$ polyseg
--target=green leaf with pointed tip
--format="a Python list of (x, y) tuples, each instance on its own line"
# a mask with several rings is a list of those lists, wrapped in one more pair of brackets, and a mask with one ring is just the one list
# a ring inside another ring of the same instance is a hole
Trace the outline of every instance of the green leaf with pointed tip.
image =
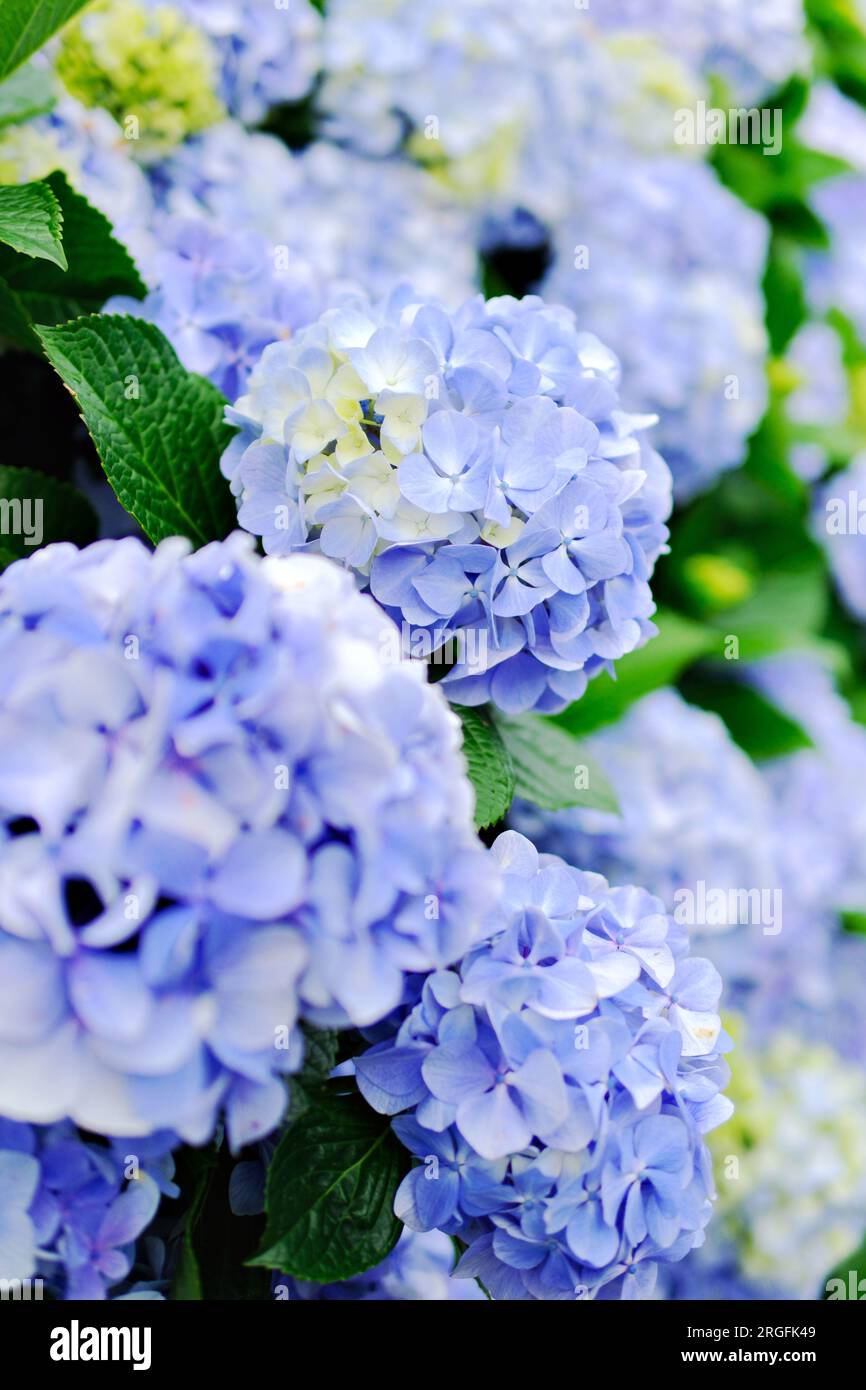
[(0, 81), (16, 69), (86, 4), (89, 0), (3, 0), (0, 4)]
[(500, 734), (487, 709), (462, 707), (457, 709), (463, 726), (463, 750), (466, 757), (469, 775), (475, 791), (475, 827), (482, 829), (502, 819), (508, 811), (515, 792), (515, 773), (511, 758)]
[(248, 1263), (282, 1271), (300, 1279), (324, 1282), (347, 1279), (380, 1263), (396, 1244), (403, 1227), (392, 1211), (397, 1188), (412, 1160), (391, 1130), (389, 1117), (376, 1114), (356, 1092), (342, 1093), (335, 1087), (319, 1093), (281, 1138), (269, 1167), (266, 1198), (267, 1224), (260, 1252)]
[(32, 183), (0, 186), (0, 242), (25, 257), (49, 261), (64, 271), (67, 267), (67, 261), (62, 242), (63, 215), (57, 197), (46, 181)]
[(54, 83), (50, 70), (37, 67), (33, 64), (28, 64), (17, 71), (0, 84), (0, 127), (26, 121), (51, 111), (55, 103)]
[(22, 348), (39, 351), (40, 345), (32, 324), (52, 325), (92, 312), (98, 312), (112, 294), (143, 298), (147, 290), (127, 249), (114, 237), (109, 220), (70, 185), (62, 172), (56, 170), (41, 184), (57, 202), (62, 215), (63, 243), (69, 264), (65, 271), (54, 265), (32, 259), (0, 245), (0, 334)]
[(28, 468), (2, 465), (0, 469), (0, 567), (31, 554), (41, 545), (68, 539), (81, 547), (95, 540), (98, 534), (98, 520), (92, 507), (84, 496), (68, 483)]
[(174, 534), (188, 537), (197, 546), (225, 537), (238, 524), (234, 503), (218, 462), (233, 432), (223, 421), (224, 398), (210, 382), (185, 370), (167, 339), (155, 325), (124, 316), (94, 315), (57, 326), (37, 328), (45, 353), (76, 400), (116, 495), (154, 543)]
[(497, 717), (497, 727), (514, 765), (517, 794), (548, 811), (577, 806), (612, 812), (619, 810), (614, 791), (598, 764), (582, 745), (563, 729), (541, 716), (528, 714), (515, 718)]

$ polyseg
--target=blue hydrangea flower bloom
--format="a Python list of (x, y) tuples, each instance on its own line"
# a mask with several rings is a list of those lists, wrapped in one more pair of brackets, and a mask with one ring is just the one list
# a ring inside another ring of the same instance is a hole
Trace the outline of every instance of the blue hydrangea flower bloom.
[[(281, 0), (278, 6), (271, 0), (171, 0), (171, 4), (208, 35), (215, 52), (220, 79), (219, 94), (228, 110), (246, 123), (257, 124), (273, 105), (300, 100), (310, 89), (321, 62), (321, 16), (310, 0)], [(147, 0), (154, 5), (162, 5), (166, 0)]]
[(325, 1285), (296, 1280), (287, 1275), (274, 1276), (274, 1297), (312, 1301), (485, 1301), (485, 1295), (475, 1282), (452, 1277), (456, 1251), (451, 1239), (439, 1231), (419, 1232), (405, 1229), (394, 1251), (374, 1268), (344, 1281)]
[(672, 470), (677, 497), (686, 498), (710, 485), (719, 472), (741, 464), (747, 439), (764, 414), (767, 396), (764, 368), (767, 349), (761, 284), (768, 242), (767, 223), (724, 188), (712, 169), (680, 157), (651, 160), (621, 157), (593, 164), (590, 178), (576, 179), (568, 210), (553, 229), (554, 261), (541, 287), (542, 294), (575, 310), (580, 319), (605, 325), (605, 337), (623, 364), (623, 401), (628, 408), (656, 412), (660, 419), (657, 443)]
[(256, 230), (276, 248), (285, 247), (290, 257), (313, 266), (336, 288), (341, 284), (361, 285), (374, 296), (385, 294), (410, 276), (423, 297), (441, 297), (454, 306), (478, 289), (478, 265), (471, 217), (424, 171), (398, 159), (365, 159), (346, 149), (318, 140), (294, 154), (275, 136), (246, 130), (236, 122), (225, 122), (184, 143), (164, 163), (148, 170), (158, 204), (185, 217), (210, 213), (224, 229)]
[(406, 975), (455, 961), (479, 936), (497, 881), (472, 827), (473, 797), (460, 747), (459, 722), (418, 663), (401, 660), (397, 631), (345, 572), (316, 556), (260, 561), (241, 534), (190, 555), (185, 541), (166, 541), (152, 555), (136, 540), (47, 548), (6, 569), (0, 586), (0, 1115), (48, 1123), (67, 1116), (94, 1132), (136, 1136), (169, 1127), (193, 1144), (207, 1139), (222, 1108), (233, 1148), (259, 1138), (277, 1125), (286, 1103), (282, 1076), (300, 1064), (299, 1011), (325, 1025), (371, 1024), (400, 1004)]
[(866, 172), (866, 113), (857, 102), (844, 95), (834, 83), (825, 80), (812, 83), (806, 108), (797, 125), (797, 138), (807, 145), (842, 160), (862, 174)]
[(808, 321), (796, 333), (787, 350), (786, 364), (795, 374), (796, 384), (785, 400), (785, 411), (794, 428), (795, 439), (790, 452), (791, 467), (806, 481), (813, 481), (825, 471), (829, 461), (826, 447), (811, 436), (815, 427), (833, 428), (844, 425), (849, 412), (849, 385), (839, 334), (825, 322)]
[(818, 184), (810, 191), (810, 204), (829, 232), (830, 243), (827, 248), (810, 252), (805, 258), (806, 286), (810, 305), (816, 313), (823, 314), (834, 308), (842, 310), (853, 322), (862, 338), (866, 332), (866, 242), (863, 237), (866, 226), (866, 177), (858, 172), (841, 174)]
[(377, 1043), (355, 1063), (359, 1088), (376, 1111), (397, 1115), (393, 1129), (422, 1163), (405, 1177), (394, 1210), (411, 1229), (443, 1228), (469, 1245), (457, 1273), (478, 1277), (495, 1299), (645, 1296), (651, 1289), (656, 1262), (679, 1259), (700, 1240), (711, 1211), (713, 1185), (702, 1134), (727, 1118), (731, 1108), (720, 1092), (729, 1074), (721, 1053), (728, 1046), (716, 1010), (722, 982), (709, 962), (688, 956), (687, 932), (664, 913), (662, 902), (637, 887), (610, 889), (602, 876), (572, 869), (554, 856), (538, 855), (529, 840), (506, 831), (490, 851), (503, 875), (506, 897), (490, 938), (469, 952), (458, 970), (430, 975), (414, 1008), (407, 1006), (392, 1038)]
[(591, 17), (607, 31), (625, 30), (655, 36), (664, 42), (666, 49), (706, 77), (714, 74), (723, 78), (738, 101), (755, 101), (782, 83), (796, 71), (804, 70), (810, 57), (805, 30), (805, 16), (802, 0), (769, 0), (757, 6), (749, 0), (722, 0), (709, 8), (699, 0), (604, 0), (604, 4), (592, 8)]
[[(779, 822), (779, 851), (783, 856), (785, 882), (793, 885), (797, 902), (809, 910), (833, 909), (858, 911), (866, 907), (866, 808), (863, 803), (862, 786), (866, 768), (866, 729), (852, 718), (848, 703), (836, 692), (832, 678), (815, 659), (797, 654), (779, 654), (747, 669), (750, 683), (803, 727), (815, 745), (775, 761), (767, 769), (767, 778), (774, 794)], [(805, 833), (812, 835), (815, 848), (808, 856), (801, 852)]]
[(73, 1300), (105, 1299), (110, 1288), (125, 1278), (132, 1267), (135, 1241), (154, 1217), (161, 1195), (178, 1196), (178, 1190), (172, 1181), (171, 1135), (157, 1135), (129, 1153), (129, 1141), (88, 1142), (67, 1122), (42, 1127), (0, 1119), (0, 1278), (19, 1280), (39, 1278), (55, 1296)]
[(509, 820), (541, 849), (602, 873), (615, 885), (638, 881), (661, 899), (670, 913), (676, 911), (678, 890), (696, 891), (699, 882), (716, 889), (771, 886), (778, 880), (771, 846), (773, 819), (771, 795), (758, 770), (732, 740), (723, 722), (715, 715), (691, 706), (673, 689), (661, 689), (638, 700), (617, 724), (594, 735), (587, 743), (614, 788), (621, 809), (615, 814), (576, 807), (550, 814), (518, 801)]
[(861, 982), (866, 972), (866, 940), (841, 930), (840, 911), (866, 911), (866, 834), (862, 790), (866, 767), (866, 733), (837, 693), (829, 676), (812, 658), (787, 653), (769, 658), (743, 673), (762, 694), (802, 725), (815, 744), (767, 764), (762, 773), (772, 799), (770, 831), (765, 840), (775, 862), (774, 879), (779, 891), (781, 931), (766, 932), (754, 922), (731, 931), (706, 935), (700, 944), (722, 973), (731, 1003), (745, 1015), (755, 1041), (763, 1043), (781, 1021), (792, 1030), (829, 1043), (840, 1053), (861, 1063), (866, 1056), (866, 1022), (863, 1017)]
[(292, 257), (283, 266), (271, 245), (253, 232), (235, 229), (227, 233), (213, 219), (161, 216), (151, 224), (152, 250), (140, 259), (140, 270), (154, 288), (144, 301), (117, 296), (106, 303), (104, 312), (125, 313), (154, 322), (168, 337), (186, 368), (209, 378), (231, 400), (244, 390), (250, 371), (267, 344), (287, 336), (317, 317), (330, 302), (320, 278), (309, 266)]
[(833, 475), (824, 486), (816, 491), (812, 516), (813, 533), (826, 552), (839, 593), (846, 607), (859, 620), (866, 621), (866, 452), (855, 457), (847, 468)]
[(325, 72), (317, 98), (325, 132), (339, 143), (369, 155), (395, 154), (414, 159), (466, 206), (495, 211), (507, 219), (516, 202), (546, 217), (567, 193), (575, 169), (590, 148), (674, 149), (671, 105), (694, 103), (704, 85), (651, 37), (632, 42), (600, 33), (594, 14), (575, 12), (574, 0), (551, 0), (530, 10), (509, 5), (506, 0), (442, 0), (434, 12), (423, 0), (330, 0), (324, 26)]
[(239, 521), (277, 555), (308, 545), (349, 566), (400, 626), (413, 654), (454, 661), (442, 683), (451, 699), (468, 705), (492, 700), (507, 712), (557, 710), (583, 693), (588, 678), (654, 634), (649, 576), (667, 538), (671, 478), (661, 458), (638, 436), (651, 419), (630, 416), (619, 408), (617, 359), (591, 334), (579, 331), (571, 314), (537, 299), (470, 299), (453, 316), (402, 287), (381, 303), (347, 301), (289, 342), (266, 347), (247, 390), (227, 416), (242, 428), (223, 457), (223, 468), (239, 500)]

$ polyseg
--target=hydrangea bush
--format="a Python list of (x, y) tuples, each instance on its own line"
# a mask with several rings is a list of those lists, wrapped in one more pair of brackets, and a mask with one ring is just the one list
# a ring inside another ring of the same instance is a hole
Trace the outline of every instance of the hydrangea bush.
[(866, 925), (866, 660), (860, 494), (866, 445), (866, 313), (862, 291), (866, 30), (861, 2), (630, 0), (515, 7), (500, 0), (12, 0), (0, 9), (0, 740), (0, 1298), (212, 1301), (565, 1301), (856, 1297), (863, 1289)]

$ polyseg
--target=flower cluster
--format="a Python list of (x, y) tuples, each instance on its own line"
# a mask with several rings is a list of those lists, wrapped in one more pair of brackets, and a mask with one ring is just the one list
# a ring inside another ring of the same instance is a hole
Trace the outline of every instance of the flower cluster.
[(373, 1023), (400, 1003), (406, 974), (455, 961), (477, 938), (497, 885), (474, 833), (457, 720), (417, 663), (402, 661), (393, 625), (339, 568), (310, 555), (260, 561), (247, 537), (239, 535), (190, 555), (184, 540), (165, 541), (152, 555), (136, 540), (50, 546), (5, 570), (0, 587), (0, 1115), (44, 1124), (68, 1117), (97, 1133), (136, 1136), (171, 1128), (189, 1143), (207, 1140), (223, 1107), (233, 1148), (269, 1133), (285, 1109), (283, 1076), (301, 1062), (298, 1011), (325, 1025)]
[(324, 31), (324, 81), (319, 100), (328, 132), (337, 139), (375, 154), (391, 153), (408, 139), (413, 152), (427, 163), (447, 161), (449, 177), (461, 190), (490, 193), (510, 183), (522, 131), (531, 122), (537, 91), (534, 64), (526, 61), (527, 49), (563, 41), (574, 21), (563, 0), (554, 0), (530, 17), (498, 0), (446, 0), (434, 10), (419, 0), (333, 0), (327, 7)]
[(813, 512), (813, 532), (826, 551), (837, 587), (845, 605), (855, 618), (866, 621), (866, 453), (860, 452), (846, 469), (835, 474), (816, 494)]
[(175, 1197), (179, 1191), (172, 1181), (171, 1135), (155, 1136), (130, 1154), (128, 1142), (86, 1140), (67, 1122), (42, 1127), (0, 1119), (0, 1276), (5, 1280), (41, 1279), (54, 1296), (72, 1300), (104, 1299), (108, 1290), (126, 1278), (132, 1266), (135, 1240), (154, 1218), (161, 1195)]
[(793, 377), (792, 388), (785, 398), (785, 410), (795, 435), (790, 454), (791, 466), (802, 479), (810, 481), (820, 476), (827, 468), (828, 452), (820, 437), (820, 430), (843, 426), (849, 412), (849, 385), (839, 335), (826, 322), (808, 321), (796, 333), (788, 348), (784, 365)]
[(454, 1246), (450, 1238), (440, 1231), (418, 1232), (405, 1228), (397, 1246), (380, 1264), (364, 1273), (341, 1282), (323, 1285), (293, 1279), (289, 1276), (275, 1275), (275, 1296), (311, 1301), (485, 1301), (485, 1295), (475, 1281), (453, 1278), (452, 1273), (455, 1256)]
[(772, 923), (757, 918), (731, 932), (706, 936), (702, 945), (724, 977), (728, 998), (747, 1017), (753, 1041), (763, 1043), (784, 1018), (785, 1026), (831, 1044), (843, 1056), (866, 1061), (866, 1028), (860, 995), (866, 967), (866, 939), (841, 930), (840, 912), (866, 910), (866, 834), (862, 790), (866, 769), (866, 730), (853, 721), (847, 705), (834, 690), (831, 678), (813, 659), (793, 654), (774, 656), (743, 672), (758, 691), (802, 726), (815, 745), (767, 763), (762, 774), (772, 799), (770, 826), (763, 837), (774, 862), (778, 897)]
[(739, 1040), (733, 1056), (731, 1094), (736, 1106), (733, 1118), (711, 1137), (719, 1190), (719, 1213), (707, 1244), (707, 1257), (722, 1253), (726, 1238), (737, 1245), (741, 1270), (752, 1280), (770, 1282), (786, 1296), (810, 1300), (824, 1296), (823, 1282), (835, 1264), (857, 1247), (863, 1233), (863, 1213), (866, 1208), (866, 1083), (861, 1068), (842, 1061), (832, 1050), (787, 1032), (778, 1032), (760, 1049)]
[(767, 404), (764, 365), (767, 349), (761, 284), (767, 248), (767, 224), (723, 187), (711, 168), (682, 159), (638, 160), (622, 158), (593, 170), (590, 196), (579, 196), (587, 181), (577, 181), (568, 214), (557, 223), (553, 239), (554, 263), (541, 287), (544, 296), (573, 308), (581, 319), (605, 325), (606, 339), (623, 363), (623, 398), (629, 409), (655, 411), (660, 417), (658, 444), (673, 473), (677, 497), (684, 498), (709, 485), (721, 470), (737, 466)]
[(592, 334), (578, 330), (572, 314), (535, 298), (470, 299), (453, 316), (403, 287), (378, 304), (360, 298), (332, 310), (292, 340), (268, 346), (228, 419), (242, 427), (222, 460), (239, 502), (239, 520), (274, 554), (310, 545), (349, 566), (406, 632), (413, 653), (435, 658), (445, 651), (451, 663), (443, 682), (451, 699), (468, 705), (491, 700), (508, 712), (557, 710), (582, 694), (589, 677), (654, 634), (649, 576), (666, 540), (671, 481), (664, 462), (637, 434), (653, 420), (629, 415), (619, 408), (617, 360)]
[(206, 37), (175, 8), (161, 3), (151, 9), (135, 0), (101, 0), (63, 29), (55, 59), (56, 72), (70, 93), (86, 106), (103, 109), (125, 126), (125, 133), (142, 159), (153, 159), (193, 133), (219, 120), (223, 109), (215, 94), (216, 80), (215, 55)]
[(752, 101), (761, 98), (807, 64), (809, 52), (806, 36), (803, 0), (765, 0), (758, 6), (750, 0), (720, 0), (708, 7), (699, 0), (611, 0), (604, 0), (604, 4), (591, 9), (592, 18), (607, 30), (629, 29), (661, 40), (666, 48), (703, 76), (720, 75), (740, 101)]
[(249, 374), (267, 344), (285, 338), (320, 315), (329, 302), (321, 277), (308, 265), (294, 257), (284, 257), (255, 232), (238, 230), (226, 232), (214, 218), (156, 216), (149, 231), (152, 245), (139, 261), (140, 270), (155, 288), (144, 301), (117, 297), (105, 304), (105, 313), (122, 312), (153, 321), (168, 336), (185, 367), (207, 377), (231, 400), (245, 390)]
[(519, 802), (510, 815), (515, 827), (530, 836), (538, 848), (602, 873), (615, 885), (638, 882), (662, 899), (668, 912), (676, 911), (679, 890), (695, 892), (700, 881), (713, 890), (770, 886), (775, 878), (771, 848), (772, 806), (769, 791), (749, 758), (735, 745), (719, 717), (688, 705), (676, 691), (663, 688), (644, 697), (613, 727), (596, 734), (587, 744), (612, 784), (621, 808), (619, 814), (576, 808), (549, 814)]
[(866, 177), (859, 173), (847, 173), (825, 180), (811, 191), (810, 203), (829, 233), (829, 242), (826, 248), (810, 252), (805, 263), (807, 290), (812, 311), (822, 314), (833, 309), (842, 310), (852, 321), (861, 336), (866, 335), (866, 214)]
[(505, 211), (516, 201), (546, 219), (557, 214), (592, 150), (674, 150), (671, 109), (695, 103), (703, 86), (660, 42), (604, 33), (569, 0), (554, 0), (525, 12), (499, 0), (442, 0), (434, 11), (422, 0), (331, 0), (327, 7), (324, 34), (324, 80), (318, 98), (325, 133), (350, 148), (377, 155), (396, 153), (413, 158), (466, 204)]
[(236, 122), (224, 122), (188, 142), (151, 173), (157, 199), (171, 211), (185, 215), (211, 214), (225, 228), (253, 229), (290, 255), (312, 265), (337, 285), (348, 280), (377, 297), (411, 276), (420, 294), (456, 304), (477, 289), (478, 269), (471, 221), (425, 173), (404, 161), (361, 158), (340, 147), (317, 140), (295, 155), (275, 136), (245, 130)]
[[(271, 106), (298, 100), (309, 92), (320, 64), (321, 15), (308, 0), (205, 0), (167, 0), (207, 36), (215, 50), (219, 73), (218, 92), (227, 109), (246, 123), (255, 124), (263, 118)], [(166, 0), (145, 0), (153, 8), (160, 8)]]
[[(783, 876), (797, 902), (807, 911), (836, 910), (862, 910), (866, 905), (866, 809), (861, 792), (866, 771), (866, 729), (852, 718), (848, 703), (836, 692), (832, 678), (813, 657), (780, 654), (748, 668), (748, 679), (763, 694), (802, 726), (815, 745), (770, 763), (765, 773), (776, 803), (777, 837)], [(812, 848), (807, 856), (803, 851), (806, 836), (810, 836)]]
[(436, 972), (426, 980), (418, 1004), (405, 1011), (396, 1034), (355, 1060), (358, 1086), (375, 1110), (396, 1115), (393, 1130), (421, 1161), (403, 1181), (394, 1208), (410, 1229), (440, 1229), (459, 1236), (468, 1246), (457, 1273), (477, 1277), (496, 1299), (640, 1296), (651, 1289), (656, 1263), (679, 1259), (701, 1240), (714, 1193), (703, 1133), (728, 1117), (731, 1108), (720, 1092), (729, 1072), (721, 1054), (727, 1045), (716, 1010), (722, 982), (709, 962), (689, 957), (687, 933), (664, 914), (662, 902), (636, 887), (610, 889), (604, 879), (538, 853), (523, 836), (506, 831), (490, 851), (503, 873), (506, 900), (489, 939), (469, 952), (458, 971)]

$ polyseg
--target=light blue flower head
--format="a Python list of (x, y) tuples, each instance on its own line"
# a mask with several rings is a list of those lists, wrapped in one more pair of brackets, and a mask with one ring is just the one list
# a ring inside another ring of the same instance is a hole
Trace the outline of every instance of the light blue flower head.
[(660, 39), (669, 53), (706, 78), (713, 75), (723, 78), (732, 95), (742, 101), (756, 101), (778, 87), (795, 72), (806, 69), (810, 56), (805, 30), (805, 15), (802, 0), (765, 0), (757, 5), (751, 0), (722, 0), (708, 7), (700, 0), (607, 0), (591, 9), (591, 15), (607, 32), (631, 31)]
[(866, 622), (866, 453), (859, 453), (847, 468), (835, 474), (816, 492), (812, 516), (813, 533), (825, 550), (840, 595), (845, 605), (855, 618)]
[(418, 664), (402, 660), (393, 625), (345, 572), (316, 556), (260, 560), (241, 534), (190, 555), (185, 541), (167, 540), (152, 554), (131, 538), (89, 547), (51, 546), (5, 570), (0, 588), (0, 1115), (47, 1123), (67, 1116), (92, 1131), (139, 1137), (169, 1127), (190, 1143), (204, 1142), (223, 1109), (234, 1148), (270, 1132), (285, 1109), (284, 1075), (300, 1064), (299, 1014), (330, 1025), (372, 1023), (400, 1004), (407, 972), (428, 970), (458, 959), (476, 939), (495, 890), (495, 873), (474, 834), (458, 721)]
[(594, 735), (588, 744), (615, 789), (621, 808), (618, 814), (575, 808), (549, 814), (519, 801), (512, 810), (511, 823), (533, 840), (537, 847), (604, 874), (614, 885), (638, 881), (663, 900), (668, 911), (674, 913), (684, 891), (696, 895), (701, 881), (706, 889), (727, 890), (740, 887), (769, 887), (777, 881), (772, 850), (772, 799), (762, 777), (717, 716), (689, 705), (674, 689), (654, 691), (633, 705), (618, 723)]
[(129, 1141), (84, 1139), (68, 1121), (44, 1127), (18, 1123), (0, 1117), (0, 1280), (42, 1280), (42, 1292), (70, 1300), (106, 1299), (110, 1288), (126, 1278), (132, 1266), (136, 1240), (155, 1215), (161, 1195), (178, 1196), (170, 1150), (174, 1135), (157, 1135), (133, 1146)]
[(667, 538), (671, 478), (665, 464), (640, 435), (652, 419), (631, 416), (619, 407), (617, 360), (593, 335), (578, 328), (572, 313), (535, 298), (470, 299), (453, 315), (402, 287), (383, 302), (347, 301), (290, 341), (268, 346), (228, 419), (241, 426), (221, 465), (239, 501), (239, 520), (274, 555), (309, 546), (347, 565), (400, 626), (411, 652), (448, 666), (442, 686), (454, 702), (473, 705), (490, 700), (507, 712), (558, 710), (582, 694), (590, 677), (655, 633), (649, 577)]
[(276, 137), (227, 120), (183, 144), (165, 162), (149, 171), (158, 204), (185, 217), (211, 213), (223, 228), (260, 232), (275, 250), (316, 268), (335, 288), (342, 284), (364, 287), (371, 295), (383, 295), (410, 276), (421, 295), (441, 297), (454, 306), (479, 288), (474, 224), (468, 213), (424, 171), (404, 160), (370, 160), (320, 139), (293, 153)]
[(170, 340), (186, 368), (209, 378), (231, 400), (245, 389), (251, 369), (269, 342), (288, 337), (298, 328), (317, 318), (331, 300), (320, 277), (306, 262), (284, 254), (251, 229), (234, 228), (226, 232), (213, 218), (159, 215), (152, 221), (146, 254), (140, 258), (140, 268), (153, 289), (143, 301), (118, 296), (108, 301), (103, 312), (128, 314), (154, 322)]
[(671, 467), (677, 496), (683, 499), (709, 486), (719, 473), (742, 463), (747, 439), (758, 424), (766, 407), (764, 306), (761, 286), (768, 240), (766, 223), (731, 194), (707, 166), (678, 157), (650, 160), (622, 157), (597, 160), (574, 184), (568, 212), (554, 227), (554, 262), (540, 289), (548, 298), (568, 305), (586, 322), (605, 324), (605, 337), (623, 364), (623, 401), (628, 408), (652, 411), (660, 415), (656, 443)]
[(687, 932), (666, 915), (660, 901), (638, 887), (611, 889), (601, 876), (572, 869), (554, 856), (538, 855), (528, 839), (506, 831), (490, 851), (504, 877), (505, 899), (491, 938), (469, 952), (458, 970), (433, 973), (394, 1036), (355, 1060), (359, 1088), (375, 1110), (395, 1115), (393, 1129), (419, 1160), (398, 1191), (394, 1210), (411, 1229), (443, 1229), (469, 1245), (457, 1272), (479, 1278), (495, 1299), (641, 1297), (651, 1290), (656, 1262), (678, 1259), (700, 1241), (711, 1212), (713, 1186), (703, 1134), (728, 1117), (731, 1107), (720, 1093), (729, 1073), (721, 1054), (729, 1046), (716, 1011), (722, 982), (709, 962), (688, 956)]

